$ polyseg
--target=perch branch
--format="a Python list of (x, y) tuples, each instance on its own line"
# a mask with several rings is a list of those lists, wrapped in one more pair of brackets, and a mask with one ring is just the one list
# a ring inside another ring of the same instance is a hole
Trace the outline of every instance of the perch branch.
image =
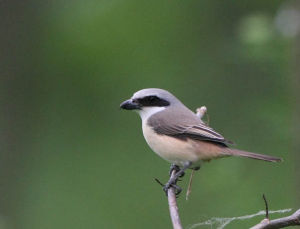
[[(175, 189), (172, 187), (171, 186), (168, 190), (168, 200), (170, 215), (173, 226), (174, 229), (182, 229), (182, 227), (179, 215), (177, 203), (176, 198)], [(174, 169), (171, 174), (170, 178), (173, 178), (175, 175), (176, 171)]]
[(296, 211), (296, 212), (289, 216), (272, 220), (266, 219), (263, 220), (258, 224), (251, 228), (252, 229), (273, 229), (284, 228), (284, 227), (300, 225), (300, 209)]

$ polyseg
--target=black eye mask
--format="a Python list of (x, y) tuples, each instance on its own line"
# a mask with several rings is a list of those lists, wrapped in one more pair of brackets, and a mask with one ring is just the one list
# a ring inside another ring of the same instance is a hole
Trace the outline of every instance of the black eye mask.
[(146, 107), (163, 107), (168, 106), (171, 104), (166, 100), (162, 99), (156, 96), (146, 96), (140, 99), (137, 99), (137, 101), (141, 106)]

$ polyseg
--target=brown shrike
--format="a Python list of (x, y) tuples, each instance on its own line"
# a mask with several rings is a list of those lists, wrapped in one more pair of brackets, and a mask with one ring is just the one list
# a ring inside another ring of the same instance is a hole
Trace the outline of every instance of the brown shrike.
[[(176, 179), (184, 174), (184, 170), (188, 168), (195, 169), (199, 169), (202, 162), (209, 161), (212, 159), (231, 156), (237, 156), (250, 158), (272, 162), (280, 162), (281, 158), (234, 149), (228, 146), (233, 143), (227, 140), (220, 134), (207, 125), (193, 112), (189, 109), (174, 96), (169, 92), (162, 89), (150, 88), (148, 89), (143, 89), (135, 93), (130, 99), (123, 102), (120, 107), (127, 110), (136, 110), (139, 114), (142, 120), (142, 128), (145, 139), (151, 149), (164, 159), (170, 162), (177, 171), (176, 175)], [(165, 191), (174, 184), (175, 179), (168, 181), (164, 189)]]

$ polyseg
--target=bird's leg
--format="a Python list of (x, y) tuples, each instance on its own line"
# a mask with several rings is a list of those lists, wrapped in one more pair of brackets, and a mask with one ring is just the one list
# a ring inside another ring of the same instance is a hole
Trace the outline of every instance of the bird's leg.
[(173, 171), (174, 169), (176, 173), (180, 170), (179, 166), (175, 165), (176, 164), (171, 164), (169, 172), (169, 174), (170, 178)]
[[(178, 186), (176, 184), (178, 180), (178, 178), (183, 176), (184, 175), (184, 171), (190, 167), (191, 166), (191, 162), (187, 162), (182, 168), (177, 171), (176, 172), (174, 176), (170, 176), (170, 178), (168, 182), (167, 182), (163, 188), (167, 195), (169, 187), (174, 187), (175, 189), (175, 194), (178, 195), (181, 191), (182, 189)], [(172, 165), (171, 167), (172, 171), (170, 171), (171, 175), (173, 170), (172, 167)], [(179, 168), (178, 165), (177, 168)]]

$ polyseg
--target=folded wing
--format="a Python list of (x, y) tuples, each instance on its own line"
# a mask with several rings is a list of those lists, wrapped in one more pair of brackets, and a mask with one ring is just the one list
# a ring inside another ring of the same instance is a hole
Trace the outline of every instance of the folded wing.
[[(166, 118), (166, 115), (162, 116), (158, 114), (154, 117), (149, 119), (148, 123), (153, 129), (156, 133), (174, 137), (185, 140), (188, 139), (210, 141), (223, 144), (225, 145), (234, 143), (225, 139), (222, 135), (218, 133), (210, 127), (205, 124), (196, 116), (191, 118), (190, 113), (188, 118), (182, 115), (178, 117), (172, 117)], [(178, 121), (175, 124), (174, 120)]]

